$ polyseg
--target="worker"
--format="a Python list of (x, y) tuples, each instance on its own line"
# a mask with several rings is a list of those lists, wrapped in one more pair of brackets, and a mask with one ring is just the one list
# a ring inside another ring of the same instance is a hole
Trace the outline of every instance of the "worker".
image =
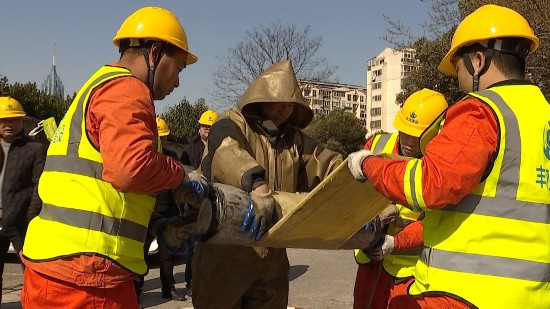
[(181, 161), (185, 164), (192, 166), (196, 169), (199, 168), (206, 145), (211, 127), (218, 118), (218, 114), (212, 110), (208, 110), (202, 113), (198, 121), (199, 127), (198, 134), (189, 139), (188, 143), (184, 147), (181, 158)]
[(428, 143), (423, 157), (419, 159), (389, 159), (376, 156), (366, 149), (350, 155), (349, 168), (356, 179), (363, 181), (368, 179), (376, 189), (389, 199), (424, 213), (424, 249), (415, 268), (415, 279), (408, 288), (408, 293), (392, 299), (388, 308), (550, 308), (550, 218), (549, 214), (550, 194), (549, 175), (550, 159), (545, 153), (545, 142), (543, 138), (550, 128), (550, 105), (539, 88), (525, 79), (525, 58), (539, 47), (539, 41), (526, 19), (514, 10), (496, 5), (486, 5), (479, 8), (465, 18), (456, 29), (450, 49), (439, 65), (439, 70), (448, 75), (457, 76), (460, 89), (469, 93), (462, 99), (447, 109), (441, 132)]
[[(272, 194), (274, 190), (289, 192), (306, 192), (311, 190), (342, 162), (342, 155), (325, 148), (302, 131), (312, 121), (313, 113), (300, 90), (291, 62), (286, 60), (272, 65), (254, 80), (237, 102), (238, 109), (229, 109), (212, 126), (208, 140), (208, 146), (201, 165), (202, 172), (210, 181), (235, 186), (249, 193), (249, 222), (243, 222), (243, 229), (251, 238), (259, 239), (276, 220), (275, 202)], [(289, 287), (289, 265), (286, 249), (210, 244), (198, 241), (193, 261), (193, 305), (197, 308), (287, 308)]]
[(2, 285), (2, 278), (10, 242), (17, 253), (22, 249), (28, 224), (41, 210), (42, 202), (38, 195), (38, 180), (43, 170), (46, 154), (46, 148), (43, 144), (33, 140), (24, 133), (24, 118), (26, 114), (20, 102), (14, 98), (8, 96), (0, 97), (0, 143), (1, 147), (0, 158), (0, 289)]
[[(396, 204), (400, 219), (387, 225), (387, 235), (381, 235), (381, 241), (376, 242), (374, 246), (360, 250), (355, 250), (355, 257), (358, 267), (354, 291), (354, 308), (386, 308), (393, 291), (402, 288), (406, 288), (413, 278), (414, 267), (419, 257), (419, 249), (423, 248), (422, 233), (422, 225), (418, 220), (420, 213)], [(421, 134), (448, 106), (444, 96), (438, 92), (425, 88), (411, 94), (406, 100), (394, 119), (394, 126), (399, 133), (379, 133), (372, 136), (366, 143), (364, 148), (376, 154), (385, 153), (417, 158), (422, 156), (419, 138)]]
[[(186, 300), (184, 293), (176, 290), (175, 286), (174, 269), (176, 262), (177, 256), (171, 253), (165, 245), (161, 242), (159, 242), (159, 266), (161, 286), (162, 298), (180, 301)], [(168, 217), (183, 216), (183, 210), (179, 204), (175, 200), (170, 190), (166, 190), (156, 194), (156, 199), (155, 210), (164, 217)], [(176, 153), (166, 148), (168, 137), (170, 133), (170, 128), (164, 119), (157, 117), (157, 125), (158, 133), (162, 148), (162, 153), (176, 160), (179, 160)]]
[[(176, 290), (175, 285), (174, 270), (174, 266), (178, 257), (170, 251), (163, 242), (157, 241), (158, 245), (158, 256), (162, 298), (171, 300), (182, 301), (186, 300), (185, 295), (181, 292)], [(183, 212), (179, 205), (174, 198), (171, 190), (165, 190), (155, 195), (156, 200), (154, 208), (154, 212), (165, 218), (182, 216)], [(180, 160), (175, 152), (167, 148), (167, 140), (170, 133), (170, 128), (164, 119), (157, 117), (156, 120), (159, 139), (163, 154), (176, 160)], [(154, 239), (153, 232), (150, 226), (144, 247), (144, 258), (148, 254), (151, 244)], [(144, 283), (145, 275), (141, 275), (135, 284), (138, 301), (141, 295)]]
[(186, 66), (197, 62), (197, 57), (189, 51), (186, 35), (176, 16), (168, 10), (158, 7), (144, 7), (131, 14), (122, 24), (113, 39), (120, 52), (120, 60), (101, 67), (78, 92), (57, 130), (48, 150), (44, 171), (39, 182), (39, 193), (44, 203), (41, 213), (31, 221), (22, 253), (22, 258), (26, 266), (21, 300), (24, 308), (94, 308), (98, 304), (110, 308), (139, 308), (134, 286), (134, 279), (147, 271), (143, 250), (148, 225), (155, 202), (154, 194), (163, 190), (187, 186), (201, 198), (199, 188), (189, 181), (183, 166), (171, 158), (160, 153), (154, 104), (153, 100), (162, 100), (175, 88), (179, 86), (179, 74)]
[[(198, 169), (200, 166), (204, 151), (207, 144), (209, 133), (212, 125), (218, 118), (218, 114), (212, 110), (207, 110), (202, 113), (198, 121), (199, 127), (198, 134), (189, 139), (188, 143), (184, 145), (180, 161), (184, 164), (192, 166), (194, 169)], [(191, 267), (194, 254), (194, 246), (190, 246), (187, 251), (185, 265), (186, 263), (184, 277), (186, 284), (185, 286), (186, 296), (192, 296), (192, 267)], [(191, 208), (187, 207), (186, 210), (191, 212)]]

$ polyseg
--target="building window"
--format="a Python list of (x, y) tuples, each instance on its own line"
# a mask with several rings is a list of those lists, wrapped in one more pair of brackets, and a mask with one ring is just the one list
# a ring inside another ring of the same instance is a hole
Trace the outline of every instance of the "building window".
[(402, 65), (401, 76), (402, 77), (407, 77), (409, 73), (410, 72), (416, 69), (416, 66), (410, 65)]
[(350, 101), (351, 101), (351, 94), (348, 94), (347, 96), (347, 100)]
[(380, 82), (376, 82), (372, 83), (371, 88), (372, 86), (372, 90), (381, 89), (382, 83)]
[(375, 121), (371, 121), (370, 124), (370, 128), (373, 129), (381, 129), (381, 120), (377, 120)]
[(381, 112), (382, 108), (380, 107), (376, 107), (378, 108), (371, 108), (370, 113), (371, 116), (377, 116), (381, 115)]
[(376, 102), (380, 102), (382, 100), (382, 96), (380, 95), (374, 95), (376, 96), (372, 96), (372, 101)]
[(360, 96), (360, 102), (364, 102), (364, 96)]
[(317, 90), (313, 90), (312, 92), (312, 96), (315, 97), (317, 96)]

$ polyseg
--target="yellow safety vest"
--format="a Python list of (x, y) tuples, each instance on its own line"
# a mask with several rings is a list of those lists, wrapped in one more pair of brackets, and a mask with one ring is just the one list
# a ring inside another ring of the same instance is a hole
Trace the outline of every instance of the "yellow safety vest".
[[(386, 271), (391, 275), (397, 278), (403, 278), (412, 276), (414, 271), (414, 267), (419, 257), (420, 252), (409, 252), (411, 253), (397, 254), (390, 254), (384, 257), (383, 265)], [(386, 153), (387, 154), (392, 154), (398, 141), (398, 134), (381, 133), (374, 136), (373, 141), (369, 150), (376, 154)], [(397, 204), (400, 212), (400, 217), (406, 220), (416, 221), (421, 213), (412, 211), (406, 207)], [(361, 249), (355, 249), (354, 252), (355, 259), (358, 264), (366, 264), (370, 262), (370, 260)], [(394, 236), (401, 230), (391, 223), (388, 228), (388, 234)]]
[[(406, 278), (414, 276), (414, 272), (415, 266), (420, 256), (421, 250), (423, 248), (416, 248), (409, 251), (389, 254), (385, 255), (383, 261), (383, 265), (386, 272), (396, 278)], [(399, 215), (402, 219), (410, 221), (417, 221), (420, 215), (421, 214), (402, 205), (397, 204), (399, 211)], [(388, 227), (387, 235), (396, 236), (402, 229), (395, 226), (392, 222)]]
[(39, 194), (43, 202), (43, 207), (39, 215), (30, 222), (23, 250), (24, 256), (33, 261), (51, 260), (67, 256), (87, 254), (100, 255), (109, 258), (128, 270), (137, 274), (143, 274), (148, 270), (144, 260), (143, 249), (149, 220), (155, 204), (155, 198), (148, 195), (119, 192), (109, 183), (102, 179), (103, 161), (100, 153), (89, 141), (86, 131), (86, 113), (91, 93), (95, 89), (115, 78), (132, 76), (129, 70), (119, 67), (103, 66), (87, 81), (78, 93), (60, 124), (48, 149), (44, 171), (39, 181)]
[(550, 308), (550, 139), (550, 106), (537, 86), (531, 85), (504, 85), (469, 94), (485, 103), (495, 112), (499, 127), (499, 148), (491, 171), (486, 179), (456, 205), (451, 205), (439, 210), (431, 210), (426, 207), (422, 194), (422, 160), (412, 160), (408, 163), (405, 179), (406, 192), (409, 203), (420, 210), (425, 210), (424, 227), (424, 249), (415, 269), (415, 283), (408, 289), (411, 295), (433, 292), (440, 292), (455, 295), (480, 308)]

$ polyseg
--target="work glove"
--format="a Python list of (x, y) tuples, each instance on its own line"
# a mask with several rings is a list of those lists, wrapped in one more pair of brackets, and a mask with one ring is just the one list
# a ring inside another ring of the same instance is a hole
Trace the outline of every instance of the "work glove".
[(201, 203), (204, 198), (208, 196), (209, 192), (209, 186), (205, 176), (196, 170), (192, 170), (189, 166), (184, 166), (185, 175), (181, 184), (177, 188), (173, 189), (173, 195), (175, 200), (182, 204), (188, 204), (196, 206)]
[(382, 248), (385, 241), (385, 234), (380, 234), (373, 240), (372, 244), (362, 250), (363, 253), (372, 260), (381, 260), (385, 257), (384, 256)]
[(266, 193), (258, 193), (255, 191), (250, 192), (248, 200), (248, 210), (240, 230), (249, 232), (249, 238), (254, 238), (258, 241), (262, 236), (266, 230), (274, 221), (275, 205), (275, 199), (273, 198), (272, 191), (270, 190)]
[(365, 225), (364, 229), (369, 230), (375, 233), (374, 242), (362, 251), (371, 259), (376, 260), (381, 260), (387, 254), (393, 252), (394, 240), (392, 236), (385, 234), (388, 225), (399, 217), (399, 210), (395, 204), (390, 204), (369, 222)]
[(385, 255), (393, 253), (394, 249), (394, 237), (390, 235), (385, 235), (384, 240), (384, 242), (381, 249), (382, 251), (382, 253), (385, 257)]
[(390, 204), (379, 213), (375, 218), (379, 219), (383, 227), (395, 221), (399, 218), (399, 210), (398, 208), (394, 203)]
[(362, 170), (363, 165), (363, 161), (368, 157), (374, 155), (371, 151), (367, 150), (359, 150), (361, 151), (354, 152), (349, 155), (347, 159), (348, 161), (348, 167), (351, 173), (356, 180), (360, 182), (365, 182), (367, 179)]
[(183, 217), (171, 217), (169, 218), (163, 218), (156, 230), (156, 234), (158, 241), (162, 244), (172, 253), (184, 253), (193, 245), (189, 242), (193, 240), (192, 233), (195, 227), (190, 219)]

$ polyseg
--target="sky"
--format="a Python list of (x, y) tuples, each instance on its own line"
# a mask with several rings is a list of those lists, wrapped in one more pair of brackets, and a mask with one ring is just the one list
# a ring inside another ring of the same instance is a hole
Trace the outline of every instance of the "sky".
[(57, 71), (65, 87), (65, 95), (72, 95), (103, 64), (119, 60), (118, 50), (111, 40), (125, 18), (138, 9), (145, 6), (159, 6), (170, 10), (177, 15), (186, 32), (190, 51), (198, 56), (198, 62), (185, 68), (180, 75), (180, 86), (165, 99), (155, 103), (158, 115), (185, 97), (191, 102), (204, 97), (208, 106), (216, 106), (211, 95), (214, 89), (214, 72), (222, 65), (221, 58), (228, 54), (228, 49), (245, 40), (247, 31), (277, 22), (295, 24), (299, 30), (309, 25), (312, 37), (322, 37), (322, 45), (318, 52), (318, 56), (325, 58), (329, 64), (338, 66), (334, 78), (342, 83), (365, 86), (367, 61), (379, 53), (390, 44), (382, 39), (388, 26), (384, 19), (384, 15), (403, 22), (417, 35), (423, 35), (421, 24), (429, 19), (429, 5), (419, 0), (342, 0), (338, 1), (316, 0), (175, 0), (171, 1), (101, 0), (88, 1), (70, 0), (1, 0), (0, 8), (0, 75), (6, 76), (9, 82), (36, 82), (39, 88), (52, 67), (53, 46), (55, 41)]

